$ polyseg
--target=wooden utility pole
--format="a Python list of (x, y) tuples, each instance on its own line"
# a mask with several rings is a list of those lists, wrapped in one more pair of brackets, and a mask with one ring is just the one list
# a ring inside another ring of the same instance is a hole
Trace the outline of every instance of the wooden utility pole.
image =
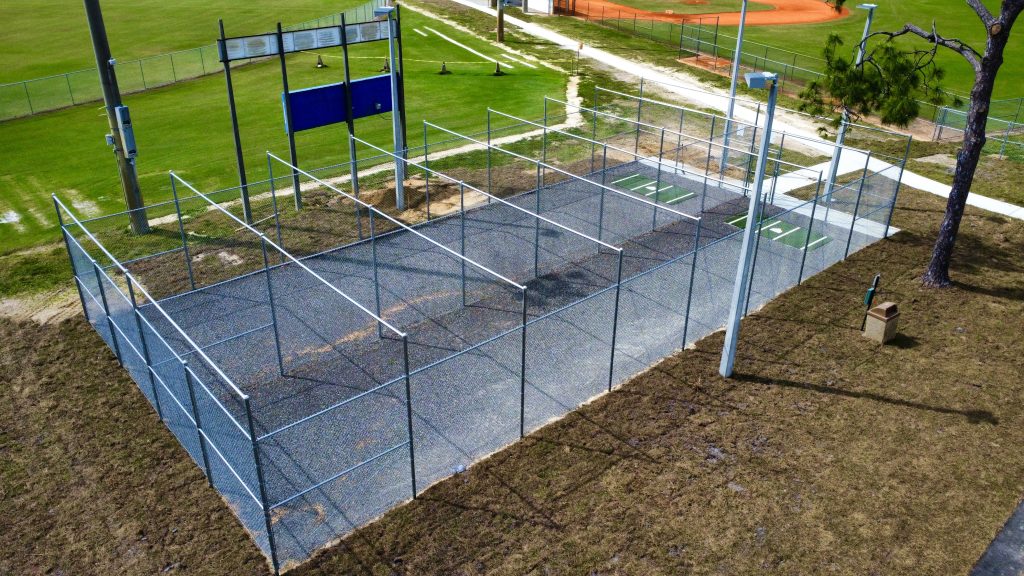
[(497, 40), (500, 44), (504, 42), (504, 0), (498, 0), (497, 17)]
[(144, 204), (133, 159), (126, 154), (125, 144), (122, 140), (122, 131), (116, 111), (122, 104), (115, 71), (115, 61), (111, 55), (100, 6), (98, 0), (83, 0), (89, 27), (110, 130), (110, 136), (127, 207), (131, 211), (130, 215), (131, 227), (135, 233), (141, 234), (149, 231), (148, 221), (144, 210)]

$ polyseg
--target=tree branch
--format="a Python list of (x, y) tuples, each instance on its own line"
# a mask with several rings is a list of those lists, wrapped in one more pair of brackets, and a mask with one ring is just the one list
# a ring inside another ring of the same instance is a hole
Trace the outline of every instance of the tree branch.
[(944, 38), (937, 33), (933, 21), (932, 32), (927, 32), (914, 24), (906, 23), (901, 30), (894, 32), (874, 32), (864, 40), (865, 44), (869, 38), (875, 36), (885, 36), (891, 39), (908, 34), (912, 34), (924, 39), (938, 46), (942, 46), (958, 53), (968, 61), (976, 72), (980, 72), (981, 68), (981, 54), (964, 42), (955, 38)]
[(986, 26), (986, 28), (989, 28), (998, 21), (997, 20), (982, 2), (981, 0), (966, 0), (967, 4), (971, 7)]

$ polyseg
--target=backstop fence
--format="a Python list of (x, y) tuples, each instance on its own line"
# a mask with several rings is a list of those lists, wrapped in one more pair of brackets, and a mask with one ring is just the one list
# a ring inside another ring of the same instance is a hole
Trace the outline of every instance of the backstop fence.
[[(0, 121), (102, 100), (101, 88), (95, 67), (71, 72), (0, 85)], [(130, 60), (117, 61), (118, 84), (122, 93), (135, 93), (223, 71), (215, 43), (198, 47)], [(368, 21), (373, 19), (373, 9), (384, 4), (386, 0), (371, 0), (365, 4), (343, 12), (348, 21)], [(287, 26), (284, 31), (299, 30), (340, 24), (342, 14), (338, 13)], [(251, 63), (251, 59), (242, 63)]]
[[(297, 565), (311, 554), (446, 478), (631, 378), (666, 356), (720, 328), (727, 319), (744, 226), (755, 225), (758, 241), (749, 302), (752, 309), (887, 234), (899, 181), (898, 167), (871, 155), (844, 151), (842, 179), (826, 192), (821, 168), (789, 160), (788, 143), (773, 144), (764, 182), (752, 182), (756, 126), (739, 127), (727, 146), (699, 111), (671, 109), (672, 122), (656, 111), (664, 105), (644, 99), (638, 119), (605, 100), (598, 109), (574, 108), (533, 121), (490, 110), (486, 135), (470, 136), (424, 122), (422, 146), (395, 154), (356, 138), (357, 160), (308, 171), (268, 154), (269, 180), (249, 184), (252, 219), (244, 222), (238, 188), (204, 192), (172, 172), (173, 201), (145, 207), (150, 233), (133, 235), (130, 211), (82, 221), (55, 195), (54, 199), (85, 315), (278, 572)], [(765, 201), (756, 223), (744, 222), (749, 195), (759, 188)]]

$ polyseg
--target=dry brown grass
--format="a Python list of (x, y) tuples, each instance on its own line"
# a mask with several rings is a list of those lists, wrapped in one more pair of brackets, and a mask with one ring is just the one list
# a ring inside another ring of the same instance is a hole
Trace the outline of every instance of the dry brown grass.
[[(918, 279), (943, 208), (940, 198), (904, 191), (895, 224), (905, 232), (871, 247), (776, 300), (744, 322), (736, 379), (726, 381), (716, 375), (721, 334), (712, 335), (694, 349), (673, 356), (607, 396), (424, 493), (418, 501), (395, 510), (293, 573), (304, 575), (335, 574), (965, 574), (1024, 493), (1024, 396), (1021, 384), (1024, 313), (1024, 224), (968, 210), (955, 261), (956, 288), (941, 291), (921, 289)], [(117, 365), (80, 318), (55, 326), (0, 323), (2, 398), (0, 402), (0, 526), (0, 573), (152, 573), (168, 566), (197, 573), (248, 574), (267, 570), (255, 547)], [(875, 272), (883, 273), (883, 297), (901, 304), (901, 336), (894, 345), (879, 347), (858, 335), (861, 293)]]

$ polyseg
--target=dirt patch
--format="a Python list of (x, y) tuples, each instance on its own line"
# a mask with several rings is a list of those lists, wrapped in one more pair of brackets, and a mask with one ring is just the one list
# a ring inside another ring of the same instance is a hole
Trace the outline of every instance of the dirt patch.
[(11, 297), (0, 299), (0, 317), (18, 322), (29, 321), (41, 324), (57, 323), (82, 313), (81, 304), (76, 290), (70, 286), (25, 296)]
[(915, 159), (918, 160), (916, 161), (930, 163), (952, 169), (956, 167), (957, 160), (955, 156), (950, 154), (935, 154)]
[[(766, 0), (757, 3), (771, 5), (773, 10), (749, 11), (746, 15), (746, 26), (801, 24), (825, 22), (845, 17), (849, 14), (849, 8), (844, 8), (838, 12), (821, 0)], [(717, 17), (719, 26), (737, 26), (740, 20), (741, 12), (725, 12), (690, 15), (648, 11), (625, 6), (604, 0), (578, 0), (572, 4), (575, 16), (608, 19), (630, 19), (637, 18), (676, 23), (687, 21)]]

